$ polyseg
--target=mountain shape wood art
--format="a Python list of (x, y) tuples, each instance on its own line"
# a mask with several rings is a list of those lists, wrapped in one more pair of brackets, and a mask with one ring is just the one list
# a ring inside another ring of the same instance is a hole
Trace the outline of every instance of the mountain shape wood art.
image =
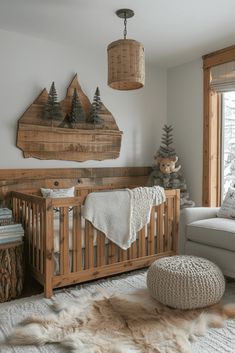
[[(89, 119), (91, 114), (92, 106), (88, 98), (82, 90), (76, 75), (75, 75), (68, 87), (66, 96), (62, 101), (57, 103), (62, 114), (54, 119), (44, 115), (45, 107), (52, 98), (45, 88), (36, 99), (29, 107), (21, 117), (18, 122), (17, 141), (17, 147), (21, 149), (25, 158), (33, 157), (34, 158), (52, 160), (69, 160), (74, 161), (97, 160), (114, 159), (119, 157), (121, 144), (122, 133), (119, 129), (113, 116), (103, 103), (100, 104), (98, 113), (100, 123), (91, 123)], [(69, 122), (71, 118), (72, 102), (74, 95), (76, 90), (76, 95), (85, 117), (82, 121), (71, 124)]]

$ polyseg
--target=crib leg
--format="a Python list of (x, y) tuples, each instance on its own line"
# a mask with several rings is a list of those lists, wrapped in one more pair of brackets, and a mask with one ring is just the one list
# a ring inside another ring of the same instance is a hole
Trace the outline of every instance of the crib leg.
[(44, 271), (45, 269), (44, 278), (44, 295), (46, 298), (50, 298), (53, 294), (53, 287), (52, 283), (54, 270), (54, 261), (53, 257), (54, 251), (54, 241), (53, 237), (54, 231), (54, 220), (53, 207), (51, 199), (47, 198), (49, 199), (45, 199), (45, 210), (46, 210), (44, 214), (44, 236), (45, 234), (44, 243), (44, 252), (45, 256)]
[(51, 298), (53, 295), (53, 288), (51, 283), (46, 282), (44, 286), (44, 297), (47, 298)]

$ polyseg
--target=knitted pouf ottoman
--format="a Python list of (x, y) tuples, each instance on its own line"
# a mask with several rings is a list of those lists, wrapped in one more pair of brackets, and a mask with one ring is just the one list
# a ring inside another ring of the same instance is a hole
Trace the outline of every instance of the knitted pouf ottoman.
[(225, 282), (223, 274), (217, 265), (206, 259), (194, 256), (178, 256), (166, 257), (155, 261), (150, 267), (147, 274), (147, 286), (152, 297), (153, 297), (163, 304), (174, 308), (183, 309), (191, 309), (205, 307), (216, 303), (220, 300), (224, 293), (225, 287)]

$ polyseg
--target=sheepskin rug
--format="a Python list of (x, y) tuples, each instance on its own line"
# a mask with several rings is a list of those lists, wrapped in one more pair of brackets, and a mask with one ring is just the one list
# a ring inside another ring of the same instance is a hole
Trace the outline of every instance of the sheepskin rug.
[(66, 347), (66, 351), (81, 353), (191, 353), (191, 341), (204, 334), (209, 327), (222, 327), (226, 319), (235, 318), (235, 304), (218, 305), (202, 309), (184, 311), (168, 308), (151, 298), (147, 289), (137, 289), (132, 294), (124, 295), (110, 295), (102, 290), (99, 294), (89, 295), (81, 300), (75, 299), (62, 303), (57, 301), (52, 304), (53, 314), (43, 317), (29, 317), (16, 328), (8, 338), (9, 344), (20, 345), (43, 345), (47, 343), (57, 342)]

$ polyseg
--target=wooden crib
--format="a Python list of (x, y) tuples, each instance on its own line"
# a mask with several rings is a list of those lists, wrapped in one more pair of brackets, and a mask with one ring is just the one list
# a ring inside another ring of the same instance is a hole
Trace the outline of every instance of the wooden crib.
[[(81, 208), (88, 193), (99, 190), (115, 188), (106, 186), (94, 187), (76, 187), (76, 197), (70, 198), (44, 198), (40, 196), (12, 191), (12, 205), (15, 221), (22, 223), (25, 230), (26, 255), (32, 276), (44, 286), (44, 295), (48, 298), (54, 294), (52, 289), (83, 282), (149, 266), (155, 259), (176, 254), (179, 217), (180, 199), (179, 190), (166, 190), (166, 202), (152, 208), (150, 221), (148, 225), (138, 232), (137, 239), (128, 250), (123, 250), (106, 238), (104, 234), (94, 228), (91, 223), (81, 217)], [(55, 235), (57, 240), (55, 243)]]

